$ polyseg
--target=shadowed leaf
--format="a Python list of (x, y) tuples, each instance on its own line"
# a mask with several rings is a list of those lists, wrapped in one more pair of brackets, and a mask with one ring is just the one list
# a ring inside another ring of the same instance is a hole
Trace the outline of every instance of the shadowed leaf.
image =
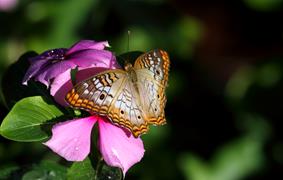
[(22, 81), (25, 74), (30, 64), (29, 63), (28, 59), (37, 55), (35, 52), (27, 52), (20, 57), (18, 61), (11, 65), (5, 73), (4, 73), (2, 81), (2, 95), (6, 105), (9, 109), (12, 108), (15, 103), (21, 99), (25, 97), (32, 96), (40, 95), (51, 98), (47, 89), (44, 85), (38, 82), (30, 81), (28, 82), (28, 86), (24, 85), (22, 85)]

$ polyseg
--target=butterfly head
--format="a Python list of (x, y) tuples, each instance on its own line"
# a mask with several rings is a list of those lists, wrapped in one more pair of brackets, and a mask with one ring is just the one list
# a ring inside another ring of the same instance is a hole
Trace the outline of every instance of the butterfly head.
[(126, 62), (124, 68), (126, 71), (129, 71), (133, 69), (133, 65), (129, 62)]

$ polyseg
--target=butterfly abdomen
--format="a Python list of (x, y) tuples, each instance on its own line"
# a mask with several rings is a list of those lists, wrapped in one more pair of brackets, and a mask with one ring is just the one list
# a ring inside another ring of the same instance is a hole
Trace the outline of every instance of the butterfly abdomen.
[(126, 63), (125, 69), (127, 72), (129, 80), (131, 81), (133, 85), (135, 90), (137, 93), (138, 94), (139, 94), (138, 81), (137, 73), (136, 72), (133, 66), (129, 63), (127, 65)]

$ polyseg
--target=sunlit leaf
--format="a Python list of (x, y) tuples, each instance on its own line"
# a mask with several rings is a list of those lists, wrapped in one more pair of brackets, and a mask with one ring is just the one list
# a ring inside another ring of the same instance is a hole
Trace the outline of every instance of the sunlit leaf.
[(45, 125), (51, 124), (50, 121), (54, 120), (62, 116), (64, 114), (54, 105), (46, 103), (43, 98), (39, 96), (33, 96), (35, 97), (30, 97), (22, 99), (21, 101), (17, 102), (8, 114), (4, 119), (1, 125), (0, 130), (1, 135), (9, 139), (17, 141), (23, 141), (27, 142), (45, 140), (48, 136), (46, 130), (44, 129)]

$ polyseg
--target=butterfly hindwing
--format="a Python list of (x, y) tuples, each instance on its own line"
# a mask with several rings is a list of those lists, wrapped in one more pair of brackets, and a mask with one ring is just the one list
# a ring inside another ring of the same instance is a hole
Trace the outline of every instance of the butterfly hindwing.
[(148, 124), (145, 118), (144, 113), (142, 110), (140, 102), (138, 93), (134, 90), (133, 83), (128, 79), (127, 78), (118, 94), (117, 93), (116, 98), (109, 110), (108, 117), (110, 117), (114, 123), (115, 123), (122, 126), (127, 128), (132, 132), (135, 137), (137, 137), (141, 134), (145, 133), (148, 129)]
[(143, 97), (142, 103), (143, 111), (149, 124), (160, 125), (164, 124), (166, 123), (164, 110), (166, 102), (165, 89), (165, 87), (150, 80), (147, 76), (141, 75), (139, 77), (139, 82), (140, 82), (138, 86), (140, 90), (140, 96)]
[(140, 94), (143, 98), (143, 108), (148, 118), (147, 120), (150, 124), (159, 125), (166, 123), (164, 110), (165, 106), (167, 99), (166, 101), (165, 89), (167, 85), (168, 77), (170, 62), (168, 55), (165, 51), (161, 50), (154, 50), (140, 56), (136, 61), (134, 66), (136, 70), (137, 75), (139, 84)]

